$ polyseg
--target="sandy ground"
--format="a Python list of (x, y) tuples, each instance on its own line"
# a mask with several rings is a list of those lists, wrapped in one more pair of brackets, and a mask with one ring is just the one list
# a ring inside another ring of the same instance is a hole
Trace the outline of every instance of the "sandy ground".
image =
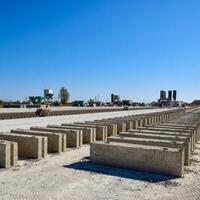
[[(184, 178), (176, 179), (170, 177), (130, 170), (126, 170), (110, 168), (89, 163), (89, 145), (86, 145), (78, 149), (71, 149), (66, 152), (59, 155), (51, 154), (46, 158), (40, 161), (32, 160), (20, 160), (17, 166), (8, 170), (0, 169), (0, 199), (6, 200), (15, 199), (29, 199), (33, 200), (38, 199), (44, 200), (48, 199), (91, 200), (149, 200), (153, 199), (158, 200), (178, 199), (182, 200), (191, 199), (200, 200), (200, 143), (193, 154), (191, 166), (186, 168), (186, 173)], [(56, 122), (60, 124), (63, 120), (67, 121), (102, 118), (112, 116), (132, 114), (133, 111), (129, 111), (129, 113), (125, 112), (115, 113), (102, 113), (85, 115), (74, 116), (43, 118), (44, 122), (39, 122), (40, 118), (34, 119), (12, 120), (7, 120), (14, 123), (13, 127), (16, 126), (28, 126), (33, 125), (31, 121), (36, 120), (35, 122), (43, 124)], [(1, 130), (2, 129), (3, 122), (9, 123), (6, 120), (0, 123)]]
[(153, 174), (134, 171), (110, 168), (90, 164), (87, 160), (82, 158), (89, 156), (89, 146), (85, 146), (78, 149), (73, 149), (59, 155), (49, 155), (48, 158), (38, 161), (19, 161), (18, 166), (8, 170), (0, 170), (0, 199), (16, 199), (20, 200), (25, 199), (30, 199), (34, 200), (39, 199), (44, 200), (48, 199), (91, 200), (135, 200), (151, 200), (153, 199), (158, 200), (179, 199), (181, 200), (200, 199), (200, 163), (200, 150), (196, 151), (192, 165), (188, 168), (184, 178), (178, 179), (174, 179), (170, 177), (166, 177)]

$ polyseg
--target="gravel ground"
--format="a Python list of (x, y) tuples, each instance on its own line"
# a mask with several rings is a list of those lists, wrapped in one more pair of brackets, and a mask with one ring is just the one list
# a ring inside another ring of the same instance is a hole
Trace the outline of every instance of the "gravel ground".
[[(48, 199), (91, 200), (131, 200), (135, 199), (140, 200), (149, 200), (153, 199), (158, 200), (186, 200), (191, 199), (196, 200), (200, 200), (200, 145), (199, 143), (193, 155), (191, 166), (187, 167), (184, 178), (174, 179), (170, 177), (135, 171), (110, 168), (103, 166), (94, 165), (88, 162), (89, 150), (89, 146), (86, 145), (78, 149), (71, 149), (66, 152), (59, 155), (53, 154), (48, 155), (48, 157), (40, 161), (32, 160), (20, 160), (17, 166), (8, 170), (0, 169), (0, 199), (6, 200), (15, 199), (21, 200), (24, 199), (32, 200), (39, 199), (44, 200)], [(100, 118), (104, 118), (112, 116), (119, 116), (141, 112), (153, 112), (151, 111), (128, 111), (130, 112), (87, 114), (76, 116), (42, 118), (13, 120), (2, 121), (0, 125), (1, 129), (17, 127), (29, 127), (32, 125), (45, 125), (48, 123), (55, 123), (59, 124), (65, 121), (66, 122), (90, 120)]]
[(29, 161), (19, 161), (18, 166), (8, 170), (0, 170), (0, 199), (8, 200), (13, 199), (22, 200), (20, 199), (34, 200), (39, 199), (44, 200), (49, 199), (90, 200), (131, 200), (135, 199), (140, 200), (191, 200), (200, 200), (200, 152), (199, 150), (195, 152), (194, 161), (190, 167), (188, 167), (184, 178), (176, 179), (171, 179), (171, 177), (166, 177), (153, 174), (127, 170), (117, 169), (93, 165), (82, 158), (89, 156), (89, 146), (85, 146), (78, 149), (73, 149), (59, 155), (50, 155), (45, 159), (38, 161), (31, 160)]

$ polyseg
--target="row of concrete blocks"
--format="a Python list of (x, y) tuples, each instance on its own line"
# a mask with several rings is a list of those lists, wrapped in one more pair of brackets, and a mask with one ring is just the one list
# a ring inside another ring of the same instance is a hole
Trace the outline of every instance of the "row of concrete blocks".
[[(97, 121), (84, 123), (66, 124), (62, 124), (61, 126), (55, 125), (49, 125), (46, 127), (31, 127), (30, 130), (24, 129), (11, 130), (11, 133), (0, 133), (0, 140), (6, 140), (16, 142), (18, 146), (18, 153), (14, 153), (18, 156), (24, 158), (40, 159), (46, 157), (47, 153), (60, 153), (66, 151), (66, 148), (76, 148), (81, 146), (84, 144), (88, 144), (96, 141), (97, 140), (102, 140), (106, 141), (107, 137), (114, 136), (118, 135), (119, 132), (124, 131), (131, 128), (146, 125), (142, 122), (145, 122), (144, 116), (131, 117), (135, 119), (127, 118), (122, 118)], [(160, 113), (152, 114), (147, 117), (151, 119), (152, 124), (158, 123), (162, 119), (167, 119), (172, 118), (172, 115), (174, 115), (174, 112), (169, 112), (167, 113)], [(0, 167), (9, 166), (2, 164)], [(17, 160), (17, 157), (14, 158)]]
[[(21, 129), (11, 130), (11, 133), (0, 133), (0, 139), (10, 141), (17, 142), (18, 146), (18, 153), (19, 157), (25, 158), (40, 159), (46, 157), (47, 153), (58, 153), (65, 152), (67, 148), (76, 148), (81, 146), (84, 144), (88, 144), (92, 142), (96, 141), (96, 139), (101, 140), (107, 138), (107, 131), (106, 127), (96, 126), (91, 125), (91, 127), (87, 127), (75, 125), (66, 125), (64, 126), (50, 125), (46, 127), (32, 127), (29, 129)], [(6, 167), (2, 164), (0, 167)], [(96, 133), (98, 133), (97, 135), (96, 137)]]
[[(106, 141), (108, 137), (112, 136), (116, 136), (121, 132), (131, 129), (135, 129), (139, 127), (144, 127), (145, 125), (152, 124), (156, 124), (161, 122), (162, 121), (166, 121), (173, 118), (176, 113), (177, 117), (177, 114), (184, 113), (184, 110), (175, 110), (177, 111), (172, 111), (156, 113), (145, 115), (132, 116), (117, 118), (106, 119), (104, 120), (87, 121), (83, 123), (65, 124), (60, 125), (62, 126), (53, 125), (49, 125), (48, 128), (58, 128), (60, 129), (64, 127), (67, 128), (76, 128), (84, 130), (85, 129), (95, 129), (94, 131), (96, 140), (102, 140)], [(89, 143), (93, 141), (91, 139)]]
[[(191, 152), (195, 149), (195, 144), (199, 141), (200, 137), (199, 130), (199, 125), (194, 125), (185, 123), (184, 125), (178, 122), (174, 123), (172, 122), (157, 124), (149, 124), (144, 127), (137, 127), (137, 129), (131, 129), (126, 132), (120, 132), (119, 136), (109, 137), (107, 143), (95, 143), (91, 144), (91, 162), (106, 165), (131, 169), (142, 170), (150, 172), (160, 173), (173, 176), (182, 177), (184, 174), (184, 165), (189, 165), (190, 163)], [(180, 116), (179, 114), (175, 116)]]
[[(88, 144), (92, 142), (96, 141), (96, 136), (98, 140), (107, 138), (107, 131), (106, 127), (96, 126), (91, 125), (91, 127), (78, 126), (70, 125), (60, 126), (54, 125), (50, 125), (46, 127), (31, 127), (29, 131), (29, 129), (21, 129), (11, 130), (11, 133), (0, 133), (0, 139), (2, 139), (17, 142), (18, 146), (18, 153), (19, 157), (25, 158), (40, 159), (46, 157), (47, 153), (60, 153), (66, 151), (67, 148), (76, 148), (81, 146), (84, 144)], [(1, 164), (0, 167), (9, 167), (9, 165)], [(1, 156), (4, 161), (6, 159)], [(98, 134), (96, 135), (96, 130)]]
[[(103, 120), (96, 120), (92, 123), (100, 123), (103, 125), (112, 124), (117, 124), (117, 134), (119, 134), (119, 132), (127, 131), (130, 129), (135, 129), (149, 125), (162, 123), (167, 121), (178, 117), (185, 113), (185, 110), (184, 110), (180, 109), (182, 110), (177, 110), (165, 112), (155, 113), (148, 114), (142, 115), (136, 115), (124, 117), (120, 117), (107, 119)], [(108, 134), (108, 136), (112, 136), (110, 135)]]
[[(50, 116), (55, 116), (66, 115), (70, 115), (85, 114), (94, 113), (105, 112), (109, 112), (120, 111), (124, 109), (122, 108), (111, 108), (109, 109), (90, 109), (82, 110), (84, 109), (76, 110), (64, 110), (52, 111), (50, 112)], [(15, 112), (11, 113), (0, 113), (0, 120), (8, 119), (12, 119), (25, 118), (35, 117), (35, 112)], [(149, 109), (151, 109), (150, 107)], [(136, 108), (135, 110), (137, 110)]]

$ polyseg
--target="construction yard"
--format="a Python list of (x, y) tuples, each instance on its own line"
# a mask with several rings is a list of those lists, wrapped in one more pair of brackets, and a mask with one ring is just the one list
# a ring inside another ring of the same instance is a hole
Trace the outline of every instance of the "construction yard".
[(200, 200), (200, 85), (199, 81), (200, 67), (199, 53), (200, 47), (200, 19), (200, 0), (193, 1), (107, 0), (86, 0), (46, 1), (26, 0), (20, 1), (0, 1), (0, 161), (0, 200)]
[(74, 200), (85, 199), (89, 200), (98, 199), (137, 199), (141, 200), (154, 199), (200, 199), (200, 180), (199, 176), (200, 170), (200, 162), (199, 123), (200, 109), (153, 109), (149, 110), (142, 110), (122, 111), (62, 116), (53, 116), (42, 118), (36, 118), (0, 120), (0, 140), (4, 140), (8, 142), (1, 141), (1, 145), (5, 146), (11, 151), (4, 151), (5, 162), (0, 158), (0, 164), (6, 168), (0, 169), (0, 199), (67, 199)]

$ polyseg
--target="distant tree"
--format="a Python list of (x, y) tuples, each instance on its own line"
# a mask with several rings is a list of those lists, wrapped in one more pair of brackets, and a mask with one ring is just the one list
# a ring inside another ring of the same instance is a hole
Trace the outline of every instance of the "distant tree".
[(65, 105), (68, 103), (70, 95), (68, 89), (64, 87), (61, 87), (59, 94), (59, 98), (60, 98), (62, 104)]
[(94, 99), (90, 99), (88, 102), (89, 106), (94, 106), (95, 102), (95, 100)]

